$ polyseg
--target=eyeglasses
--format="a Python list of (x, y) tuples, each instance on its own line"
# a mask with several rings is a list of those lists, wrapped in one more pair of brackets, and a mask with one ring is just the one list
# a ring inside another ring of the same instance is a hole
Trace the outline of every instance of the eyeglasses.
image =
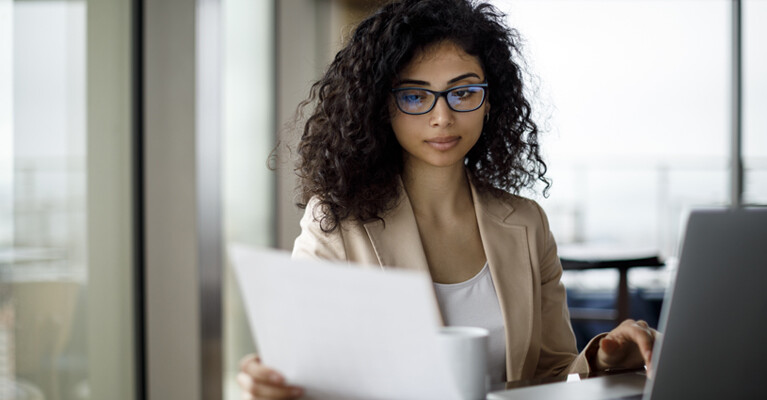
[(476, 110), (482, 106), (485, 100), (486, 94), (487, 83), (482, 83), (478, 84), (464, 85), (454, 87), (444, 91), (436, 91), (423, 88), (413, 87), (404, 87), (392, 89), (397, 107), (404, 113), (411, 115), (421, 115), (430, 112), (434, 107), (439, 97), (445, 97), (448, 107), (452, 110), (458, 112), (470, 112)]

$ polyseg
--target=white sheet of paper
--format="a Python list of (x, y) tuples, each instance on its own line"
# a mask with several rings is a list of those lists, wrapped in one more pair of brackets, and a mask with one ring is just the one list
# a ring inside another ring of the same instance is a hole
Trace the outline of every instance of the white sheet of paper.
[(290, 383), (304, 387), (307, 399), (451, 399), (458, 396), (438, 352), (434, 338), (440, 325), (437, 305), (432, 295), (431, 282), (427, 275), (406, 271), (355, 268), (345, 264), (306, 260), (294, 260), (286, 253), (233, 244), (228, 251), (236, 272), (253, 333), (263, 362), (281, 372)]

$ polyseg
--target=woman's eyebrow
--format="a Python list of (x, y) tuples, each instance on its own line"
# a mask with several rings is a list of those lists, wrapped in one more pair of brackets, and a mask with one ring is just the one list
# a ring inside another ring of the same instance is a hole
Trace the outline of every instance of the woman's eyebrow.
[(409, 79), (405, 79), (400, 81), (397, 83), (397, 86), (405, 84), (412, 84), (416, 85), (429, 86), (429, 82), (417, 80)]
[(481, 78), (475, 73), (467, 73), (462, 75), (461, 75), (448, 81), (448, 84), (451, 84), (462, 80), (469, 77), (475, 77), (479, 79)]
[[(410, 79), (405, 79), (398, 82), (397, 85), (398, 86), (405, 84), (410, 84), (426, 86), (430, 86), (429, 82), (425, 81)], [(451, 84), (457, 82), (470, 77), (475, 77), (481, 79), (476, 73), (466, 73), (452, 79), (446, 83)]]

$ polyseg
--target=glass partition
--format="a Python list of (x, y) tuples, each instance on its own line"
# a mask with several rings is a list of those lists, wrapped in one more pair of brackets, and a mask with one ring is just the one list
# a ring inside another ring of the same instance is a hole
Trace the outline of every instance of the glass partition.
[(558, 0), (495, 1), (507, 13), (510, 25), (519, 29), (528, 63), (531, 86), (544, 139), (543, 146), (553, 183), (550, 199), (540, 199), (547, 211), (559, 243), (594, 243), (655, 249), (665, 256), (674, 256), (683, 216), (691, 207), (725, 205), (729, 200), (729, 154), (731, 99), (731, 7), (730, 1)]
[[(275, 173), (266, 168), (270, 153), (275, 146), (275, 107), (274, 62), (274, 4), (268, 1), (258, 2), (247, 0), (225, 0), (223, 4), (224, 54), (222, 83), (223, 103), (223, 146), (222, 151), (224, 240), (226, 245), (236, 243), (265, 247), (275, 245)], [(255, 350), (254, 344), (232, 268), (225, 264), (223, 289), (223, 372), (224, 399), (241, 399), (235, 379), (241, 357)]]
[(114, 0), (21, 1), (0, 0), (0, 398), (72, 400), (89, 399), (133, 399), (135, 391), (134, 368), (132, 206), (131, 168), (133, 155), (131, 147), (131, 4)]
[(744, 0), (743, 5), (742, 27), (743, 75), (743, 138), (742, 147), (744, 162), (744, 189), (743, 198), (745, 204), (767, 204), (767, 113), (763, 112), (767, 109), (767, 50), (767, 27), (764, 23), (767, 17), (767, 2), (759, 0)]

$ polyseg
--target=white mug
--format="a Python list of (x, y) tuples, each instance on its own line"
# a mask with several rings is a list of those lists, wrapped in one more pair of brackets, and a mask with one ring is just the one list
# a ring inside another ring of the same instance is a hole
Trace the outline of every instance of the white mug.
[(489, 334), (488, 330), (476, 327), (449, 326), (440, 328), (437, 337), (439, 347), (446, 363), (447, 369), (461, 399), (468, 400), (485, 399), (489, 381), (487, 369), (488, 338)]

